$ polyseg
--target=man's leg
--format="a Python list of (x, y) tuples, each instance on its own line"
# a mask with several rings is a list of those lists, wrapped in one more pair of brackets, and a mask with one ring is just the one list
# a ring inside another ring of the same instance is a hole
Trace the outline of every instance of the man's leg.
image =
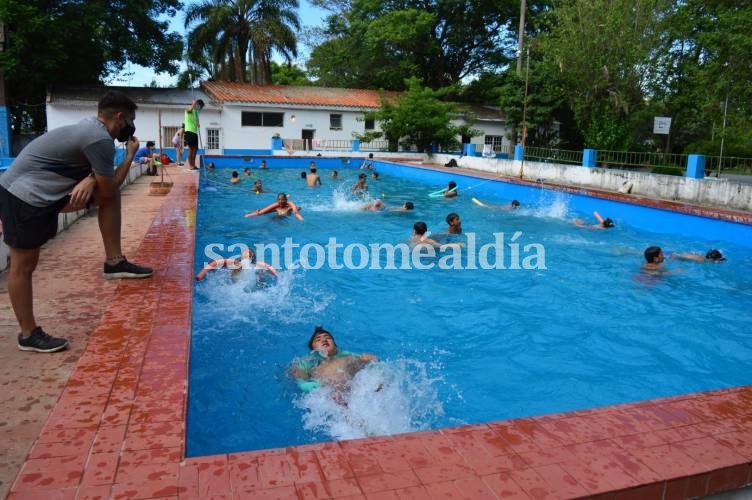
[(187, 161), (189, 168), (194, 168), (196, 167), (195, 163), (197, 151), (197, 147), (193, 146), (189, 146), (188, 160)]
[(34, 316), (33, 307), (33, 297), (32, 276), (39, 259), (40, 249), (21, 249), (10, 247), (10, 266), (8, 278), (8, 291), (11, 304), (24, 336), (28, 336), (37, 326)]
[(104, 199), (100, 199), (95, 196), (95, 203), (99, 206), (98, 211), (98, 221), (100, 230), (104, 245), (106, 258), (108, 262), (122, 257), (121, 240), (121, 199), (119, 191), (112, 198)]
[(123, 278), (143, 278), (151, 276), (154, 271), (150, 268), (139, 266), (128, 262), (122, 254), (121, 241), (121, 199), (119, 191), (113, 197), (105, 199), (98, 198), (95, 191), (94, 202), (99, 206), (98, 213), (98, 222), (105, 250), (106, 259), (104, 269), (104, 277), (108, 279)]

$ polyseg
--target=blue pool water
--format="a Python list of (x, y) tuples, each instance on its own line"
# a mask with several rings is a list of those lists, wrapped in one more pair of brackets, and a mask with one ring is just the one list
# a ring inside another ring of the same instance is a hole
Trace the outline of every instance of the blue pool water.
[[(431, 199), (428, 194), (446, 185), (447, 175), (382, 164), (380, 181), (369, 180), (371, 192), (392, 207), (413, 200), (417, 209), (407, 213), (374, 213), (358, 210), (364, 201), (352, 199), (349, 190), (360, 170), (339, 168), (342, 181), (329, 180), (329, 169), (321, 169), (324, 187), (309, 190), (299, 175), (301, 168), (272, 170), (258, 174), (272, 194), (250, 195), (250, 181), (228, 186), (229, 168), (202, 175), (196, 233), (196, 273), (206, 261), (205, 248), (208, 244), (269, 243), (326, 244), (332, 236), (340, 244), (400, 243), (409, 238), (414, 221), (425, 220), (433, 233), (443, 231), (448, 212), (460, 213), (465, 233), (475, 232), (478, 247), (494, 240), (494, 233), (505, 233), (504, 267), (510, 267), (512, 255), (509, 239), (516, 232), (522, 261), (525, 245), (538, 244), (545, 248), (545, 269), (336, 269), (285, 270), (261, 287), (251, 275), (232, 282), (226, 270), (214, 271), (195, 287), (189, 386), (187, 451), (189, 456), (266, 448), (475, 423), (578, 409), (752, 383), (752, 360), (749, 301), (752, 296), (752, 257), (748, 227), (505, 183), (455, 176), (462, 189), (457, 200)], [(357, 374), (346, 406), (335, 403), (324, 390), (302, 395), (286, 372), (292, 360), (308, 353), (307, 342), (316, 324), (330, 329), (342, 349), (377, 354), (382, 360)], [(656, 278), (641, 275), (642, 251), (651, 244), (678, 251), (704, 252), (717, 247), (729, 258), (723, 265), (666, 262), (672, 274)], [(277, 191), (286, 191), (303, 210), (305, 221), (242, 217), (245, 212), (271, 204)], [(616, 220), (617, 228), (605, 231), (576, 228), (571, 222), (576, 216), (592, 221), (593, 208)], [(514, 197), (523, 202), (521, 211), (489, 211), (470, 202), (473, 195), (489, 203), (504, 204)]]

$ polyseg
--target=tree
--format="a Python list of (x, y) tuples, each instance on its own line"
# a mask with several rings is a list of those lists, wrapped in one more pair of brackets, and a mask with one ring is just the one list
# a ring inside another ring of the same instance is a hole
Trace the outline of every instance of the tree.
[(391, 150), (396, 151), (400, 145), (407, 150), (414, 146), (421, 152), (430, 151), (433, 143), (444, 149), (454, 149), (459, 145), (456, 138), (460, 133), (459, 129), (451, 124), (452, 117), (457, 111), (457, 105), (453, 103), (443, 102), (439, 99), (448, 91), (446, 89), (435, 91), (423, 86), (419, 80), (413, 77), (408, 79), (404, 84), (409, 90), (393, 99), (382, 97), (382, 109), (367, 114), (367, 118), (373, 118), (378, 121), (385, 137), (389, 142)]
[[(309, 72), (323, 85), (404, 90), (405, 76), (419, 77), (428, 87), (436, 89), (456, 84), (467, 77), (488, 70), (499, 69), (509, 61), (508, 55), (514, 53), (514, 34), (508, 30), (510, 23), (519, 16), (519, 3), (515, 1), (482, 0), (470, 1), (410, 0), (384, 2), (380, 0), (355, 0), (341, 14), (329, 16), (324, 42), (313, 50), (308, 65)], [(547, 2), (531, 2), (537, 5)], [(338, 3), (338, 9), (345, 8)]]
[(287, 64), (278, 64), (272, 60), (271, 65), (272, 83), (276, 85), (312, 86), (314, 84), (307, 77), (306, 73), (302, 69), (295, 65)]
[(185, 27), (196, 25), (188, 34), (188, 55), (190, 59), (201, 60), (207, 53), (211, 54), (211, 61), (218, 69), (216, 77), (233, 82), (250, 82), (262, 85), (270, 84), (272, 79), (271, 66), (272, 53), (277, 50), (289, 63), (297, 54), (295, 31), (299, 30), (300, 24), (297, 14), (298, 0), (204, 0), (199, 4), (192, 5), (186, 10)]
[(605, 149), (623, 149), (632, 145), (630, 118), (645, 105), (644, 90), (647, 80), (647, 62), (656, 45), (660, 20), (670, 0), (570, 0), (557, 2), (555, 7), (549, 14), (549, 31), (540, 35), (533, 46), (545, 65), (544, 71), (561, 83), (587, 147)]
[(177, 73), (183, 43), (179, 34), (168, 31), (168, 23), (157, 19), (174, 16), (181, 5), (179, 0), (123, 0), (116, 2), (57, 0), (3, 0), (0, 4), (0, 16), (5, 26), (5, 45), (0, 60), (4, 74), (13, 130), (17, 132), (41, 133), (46, 127), (44, 104), (48, 85), (100, 84), (107, 75), (119, 72), (130, 62), (173, 74)]

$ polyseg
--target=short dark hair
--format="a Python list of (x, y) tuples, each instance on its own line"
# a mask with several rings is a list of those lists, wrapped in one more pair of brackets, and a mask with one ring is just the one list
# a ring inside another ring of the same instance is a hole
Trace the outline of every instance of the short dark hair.
[(605, 228), (610, 228), (615, 226), (615, 225), (611, 218), (607, 218), (603, 220), (602, 225)]
[(445, 220), (446, 220), (447, 225), (448, 223), (449, 225), (454, 218), (459, 218), (459, 215), (456, 213), (452, 212), (447, 215)]
[(101, 114), (105, 112), (121, 112), (119, 111), (135, 112), (138, 106), (126, 95), (120, 91), (110, 90), (104, 94), (98, 103), (98, 113)]
[(650, 246), (645, 250), (644, 255), (645, 258), (648, 263), (653, 263), (654, 261), (659, 255), (662, 251), (661, 247), (655, 246)]
[(413, 203), (408, 201), (409, 202), (406, 202), (404, 206), (407, 210), (411, 210), (414, 209), (414, 205)]
[(515, 199), (511, 201), (511, 206), (514, 208), (516, 208), (520, 206), (520, 202), (517, 200)]
[(205, 105), (204, 101), (201, 99), (197, 99), (196, 102), (196, 104), (198, 104), (200, 108), (203, 108)]
[(308, 345), (309, 349), (313, 350), (313, 342), (316, 336), (323, 333), (329, 335), (332, 341), (335, 346), (337, 345), (335, 340), (332, 334), (327, 330), (320, 326), (316, 326), (312, 335), (309, 340)]
[(235, 178), (239, 176), (238, 172), (237, 171), (233, 171), (231, 175)]
[(457, 185), (455, 181), (449, 181), (448, 184), (448, 186), (450, 189), (456, 187)]
[(416, 234), (421, 235), (425, 234), (427, 231), (427, 226), (425, 222), (421, 221), (416, 221), (413, 227), (413, 228)]
[(147, 141), (146, 146), (147, 147), (155, 147), (155, 142), (153, 141)]
[(708, 261), (709, 260), (716, 262), (721, 262), (726, 260), (726, 259), (719, 250), (715, 249), (710, 249), (707, 253), (705, 257)]

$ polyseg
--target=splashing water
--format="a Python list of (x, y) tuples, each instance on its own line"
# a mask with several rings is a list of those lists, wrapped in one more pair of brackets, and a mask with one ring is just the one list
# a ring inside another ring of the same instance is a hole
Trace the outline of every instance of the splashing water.
[(304, 411), (303, 425), (306, 430), (322, 434), (329, 439), (351, 439), (377, 435), (389, 435), (427, 429), (444, 415), (443, 405), (439, 398), (437, 386), (441, 379), (430, 379), (426, 363), (408, 359), (371, 363), (357, 373), (351, 381), (349, 392), (334, 393), (335, 389), (324, 387), (298, 397), (294, 402), (295, 406)]

